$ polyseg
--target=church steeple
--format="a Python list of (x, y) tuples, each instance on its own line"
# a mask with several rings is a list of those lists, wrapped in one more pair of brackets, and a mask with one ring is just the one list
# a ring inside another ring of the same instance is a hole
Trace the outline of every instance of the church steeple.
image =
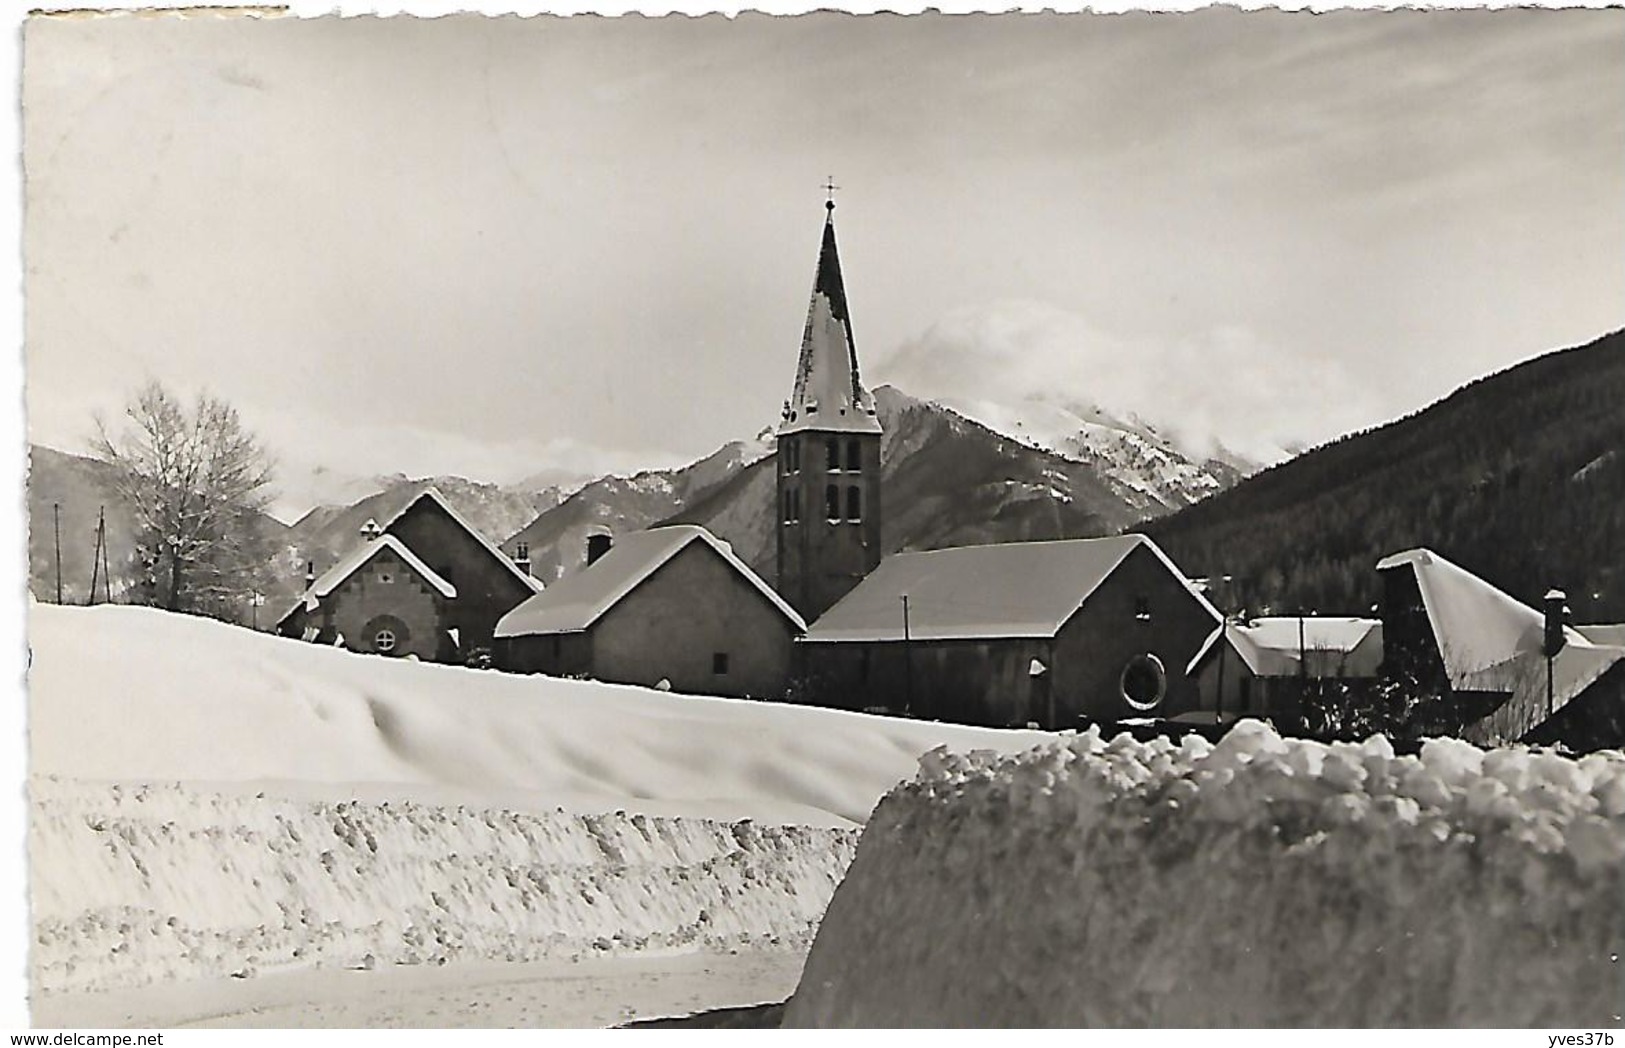
[(881, 550), (881, 427), (872, 397), (861, 383), (847, 298), (836, 244), (832, 198), (826, 202), (826, 220), (792, 394), (777, 434), (777, 579), (780, 594), (810, 623), (878, 566)]
[(872, 398), (861, 382), (849, 309), (840, 265), (833, 220), (834, 200), (826, 201), (826, 220), (792, 394), (786, 406), (779, 433), (784, 434), (808, 430), (867, 433), (881, 432)]

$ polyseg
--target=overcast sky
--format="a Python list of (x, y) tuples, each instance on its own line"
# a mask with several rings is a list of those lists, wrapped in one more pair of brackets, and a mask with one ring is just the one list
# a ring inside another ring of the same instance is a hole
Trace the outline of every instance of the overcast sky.
[(27, 383), (32, 438), (70, 449), (145, 376), (226, 396), (286, 459), (356, 471), (448, 472), (505, 481), (546, 468), (623, 469), (687, 460), (772, 423), (791, 384), (820, 235), (826, 175), (839, 183), (837, 225), (858, 348), (869, 384), (1010, 398), (1043, 389), (1246, 447), (1330, 438), (1416, 409), (1474, 378), (1625, 324), (1625, 12), (1516, 10), (1021, 17), (724, 19), (34, 19), (25, 39)]

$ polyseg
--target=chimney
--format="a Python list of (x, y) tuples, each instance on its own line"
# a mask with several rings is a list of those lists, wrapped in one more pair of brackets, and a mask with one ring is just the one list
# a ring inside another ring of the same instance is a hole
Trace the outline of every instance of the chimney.
[(307, 589), (314, 584), (316, 578), (316, 574), (314, 570), (314, 561), (307, 561), (307, 569), (305, 577), (305, 584)]
[(1563, 591), (1553, 588), (1546, 593), (1543, 600), (1544, 616), (1544, 633), (1543, 654), (1548, 658), (1555, 657), (1565, 646), (1564, 626), (1569, 616), (1569, 610), (1566, 606), (1566, 595)]
[(601, 532), (587, 535), (586, 559), (585, 564), (589, 566), (609, 552), (613, 544), (613, 535)]
[(515, 560), (516, 566), (527, 576), (531, 575), (531, 563), (528, 542), (521, 541), (516, 543)]

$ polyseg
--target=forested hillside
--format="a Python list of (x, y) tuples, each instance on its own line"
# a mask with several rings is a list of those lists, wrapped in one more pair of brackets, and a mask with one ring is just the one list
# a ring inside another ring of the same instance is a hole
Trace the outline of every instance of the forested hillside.
[(1215, 591), (1222, 602), (1252, 611), (1364, 612), (1379, 599), (1374, 563), (1386, 553), (1426, 545), (1532, 605), (1553, 585), (1566, 590), (1577, 622), (1625, 622), (1625, 332), (1614, 332), (1586, 345), (1548, 354), (1475, 382), (1413, 416), (1318, 448), (1182, 511), (1143, 526), (1188, 573), (1233, 579)]

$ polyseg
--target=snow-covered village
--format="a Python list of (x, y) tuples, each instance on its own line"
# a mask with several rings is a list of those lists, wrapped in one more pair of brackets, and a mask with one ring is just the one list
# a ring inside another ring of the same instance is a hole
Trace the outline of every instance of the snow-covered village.
[(26, 811), (19, 1030), (570, 1028), (1617, 1029), (1625, 1000), (1625, 250), (1625, 15), (1619, 10), (1204, 11), (1181, 14), (584, 19), (31, 15), (22, 38), (27, 552)]

